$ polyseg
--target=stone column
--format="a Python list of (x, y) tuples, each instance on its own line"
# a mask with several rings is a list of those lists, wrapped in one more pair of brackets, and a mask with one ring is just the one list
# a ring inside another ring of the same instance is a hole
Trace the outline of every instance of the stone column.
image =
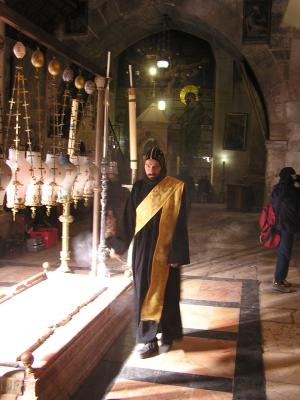
[(287, 141), (267, 141), (266, 144), (267, 155), (266, 160), (265, 184), (265, 200), (267, 200), (269, 196), (273, 186), (277, 181), (278, 176), (279, 172), (286, 164), (287, 145)]

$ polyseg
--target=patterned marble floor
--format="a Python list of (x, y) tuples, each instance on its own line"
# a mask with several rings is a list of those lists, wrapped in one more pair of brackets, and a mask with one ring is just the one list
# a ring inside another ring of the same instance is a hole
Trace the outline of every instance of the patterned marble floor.
[[(189, 227), (191, 264), (183, 269), (181, 309), (185, 335), (182, 341), (176, 342), (171, 352), (145, 360), (137, 359), (134, 354), (135, 336), (132, 323), (126, 329), (71, 400), (132, 399), (166, 399), (299, 400), (300, 346), (300, 249), (299, 234), (296, 240), (288, 278), (293, 284), (293, 291), (289, 294), (274, 293), (271, 286), (276, 253), (262, 248), (258, 242), (258, 214), (232, 212), (220, 205), (193, 204)], [(53, 267), (59, 264), (59, 246), (37, 254), (27, 254), (8, 260), (0, 259), (0, 294), (21, 280), (41, 271), (42, 261), (49, 261)], [(77, 265), (75, 273), (88, 273)]]
[[(181, 309), (184, 331), (184, 336), (182, 340), (175, 342), (170, 352), (161, 354), (144, 360), (139, 359), (133, 351), (129, 357), (108, 394), (103, 398), (107, 399), (151, 399), (156, 395), (161, 399), (188, 399), (227, 400), (240, 398), (241, 394), (251, 393), (257, 399), (264, 399), (264, 391), (260, 330), (259, 325), (258, 286), (256, 281), (235, 281), (228, 279), (207, 279), (197, 278), (185, 275), (182, 284), (182, 296)], [(245, 360), (248, 364), (245, 370)]]

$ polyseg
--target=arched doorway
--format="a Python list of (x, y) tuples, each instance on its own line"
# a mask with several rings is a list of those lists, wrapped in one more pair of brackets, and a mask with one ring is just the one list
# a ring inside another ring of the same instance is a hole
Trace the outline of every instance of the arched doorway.
[[(160, 33), (145, 38), (122, 52), (119, 58), (115, 107), (120, 115), (125, 115), (128, 107), (126, 93), (129, 83), (128, 72), (128, 64), (133, 66), (137, 103), (137, 117), (144, 114), (160, 100), (165, 99), (166, 107), (163, 111), (157, 109), (156, 116), (152, 113), (152, 128), (147, 125), (147, 132), (154, 132), (155, 140), (166, 152), (168, 163), (168, 173), (174, 176), (191, 176), (198, 190), (204, 181), (209, 188), (209, 195), (203, 197), (201, 193), (196, 194), (195, 199), (201, 201), (226, 202), (228, 188), (247, 186), (254, 196), (249, 208), (259, 208), (263, 200), (265, 165), (265, 148), (264, 143), (267, 130), (267, 120), (263, 104), (257, 90), (257, 84), (253, 75), (249, 74), (250, 69), (242, 60), (215, 43), (213, 45), (193, 35), (174, 30), (170, 32), (170, 66), (164, 70), (158, 70), (154, 77), (149, 74), (150, 67), (154, 67), (157, 55), (155, 44), (159, 41)], [(168, 122), (166, 133), (163, 129), (160, 134), (157, 124), (163, 114)], [(141, 128), (138, 132), (138, 143), (144, 144), (147, 137), (143, 137), (144, 133)], [(128, 123), (125, 123), (122, 135), (128, 139)]]

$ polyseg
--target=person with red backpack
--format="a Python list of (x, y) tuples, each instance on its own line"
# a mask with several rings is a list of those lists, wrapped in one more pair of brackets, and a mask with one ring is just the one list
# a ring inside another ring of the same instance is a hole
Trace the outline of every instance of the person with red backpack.
[(279, 174), (279, 183), (274, 186), (271, 195), (271, 203), (276, 215), (276, 218), (278, 222), (278, 227), (281, 237), (279, 246), (277, 252), (277, 257), (273, 285), (273, 290), (285, 293), (291, 292), (291, 283), (287, 281), (287, 278), (292, 251), (295, 233), (297, 233), (300, 227), (299, 209), (300, 193), (300, 180), (294, 169), (291, 167), (284, 167)]

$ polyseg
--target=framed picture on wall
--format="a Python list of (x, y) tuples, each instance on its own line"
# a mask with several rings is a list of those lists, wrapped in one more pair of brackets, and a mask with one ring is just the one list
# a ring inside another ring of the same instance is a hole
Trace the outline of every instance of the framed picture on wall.
[(247, 120), (248, 114), (244, 113), (228, 113), (225, 117), (224, 137), (223, 146), (224, 149), (229, 150), (244, 151), (246, 150), (247, 128)]
[(271, 20), (271, 14), (272, 0), (244, 0), (243, 17), (243, 43), (269, 43)]

